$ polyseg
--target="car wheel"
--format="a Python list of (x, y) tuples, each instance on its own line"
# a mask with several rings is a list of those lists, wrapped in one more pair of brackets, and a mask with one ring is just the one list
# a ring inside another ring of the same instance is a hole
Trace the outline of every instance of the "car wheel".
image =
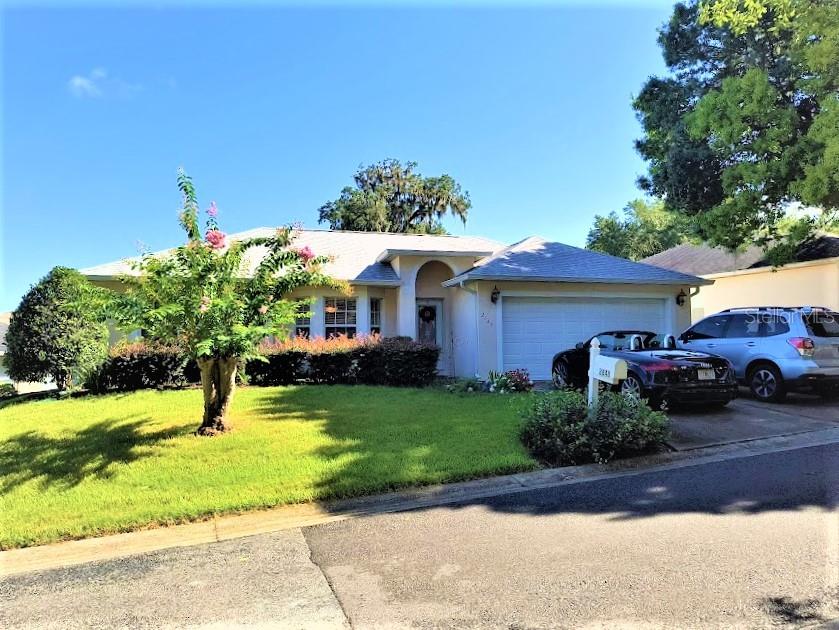
[(620, 389), (620, 393), (627, 396), (639, 399), (643, 398), (643, 386), (639, 378), (633, 373), (629, 373), (626, 379), (621, 382)]
[(570, 387), (570, 378), (568, 365), (565, 361), (559, 360), (554, 363), (552, 370), (552, 381), (555, 388), (560, 389), (564, 389)]
[(754, 397), (763, 402), (779, 402), (785, 397), (786, 393), (783, 378), (777, 368), (768, 364), (761, 364), (752, 370), (749, 377), (749, 386)]

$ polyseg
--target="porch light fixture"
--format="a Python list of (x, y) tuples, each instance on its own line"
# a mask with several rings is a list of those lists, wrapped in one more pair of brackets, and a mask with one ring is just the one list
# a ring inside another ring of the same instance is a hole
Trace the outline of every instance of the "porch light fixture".
[(685, 290), (681, 289), (678, 295), (675, 296), (675, 300), (677, 305), (681, 307), (682, 306), (684, 306), (687, 295), (684, 291)]
[(491, 293), (491, 301), (493, 304), (497, 303), (501, 292), (495, 285)]

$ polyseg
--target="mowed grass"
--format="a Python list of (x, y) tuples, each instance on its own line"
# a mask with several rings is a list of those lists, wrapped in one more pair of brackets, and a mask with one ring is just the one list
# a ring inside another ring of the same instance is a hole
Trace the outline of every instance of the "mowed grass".
[(369, 494), (407, 486), (459, 480), (533, 469), (538, 466), (518, 442), (519, 412), (524, 398), (486, 395), (456, 395), (437, 389), (397, 389), (372, 387), (304, 386), (238, 389), (231, 413), (232, 433), (210, 439), (192, 435), (200, 420), (202, 401), (199, 390), (137, 393), (23, 403), (0, 408), (0, 548), (19, 547), (205, 518), (211, 515), (314, 500)]

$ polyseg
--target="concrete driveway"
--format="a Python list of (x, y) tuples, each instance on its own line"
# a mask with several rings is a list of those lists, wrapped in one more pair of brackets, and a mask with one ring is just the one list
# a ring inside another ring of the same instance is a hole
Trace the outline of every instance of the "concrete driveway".
[(762, 403), (751, 398), (747, 390), (741, 389), (740, 397), (721, 410), (686, 409), (669, 412), (672, 430), (669, 446), (680, 451), (756, 439), (820, 430), (839, 426), (839, 401), (827, 401), (815, 396), (796, 394), (790, 394), (785, 402), (776, 404)]

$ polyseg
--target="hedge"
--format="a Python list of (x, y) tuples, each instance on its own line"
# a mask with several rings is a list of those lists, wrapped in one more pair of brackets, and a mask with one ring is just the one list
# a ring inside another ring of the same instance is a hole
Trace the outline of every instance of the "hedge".
[[(303, 381), (328, 384), (362, 384), (397, 386), (427, 386), (435, 380), (439, 348), (416, 342), (407, 337), (382, 338), (375, 336), (352, 339), (340, 336), (335, 338), (296, 339), (264, 344), (262, 348), (263, 360), (250, 360), (245, 367), (245, 375), (250, 384), (261, 386), (286, 385)], [(93, 392), (130, 391), (139, 389), (183, 387), (201, 381), (195, 361), (190, 361), (180, 349), (168, 346), (160, 347), (137, 342), (112, 348), (108, 358), (89, 378), (85, 386)]]
[(179, 348), (168, 346), (157, 346), (139, 342), (117, 345), (110, 349), (108, 358), (95, 370), (89, 376), (85, 384), (86, 389), (99, 393), (109, 391), (131, 391), (141, 389), (182, 387), (200, 381), (200, 375), (195, 361), (190, 361)]

